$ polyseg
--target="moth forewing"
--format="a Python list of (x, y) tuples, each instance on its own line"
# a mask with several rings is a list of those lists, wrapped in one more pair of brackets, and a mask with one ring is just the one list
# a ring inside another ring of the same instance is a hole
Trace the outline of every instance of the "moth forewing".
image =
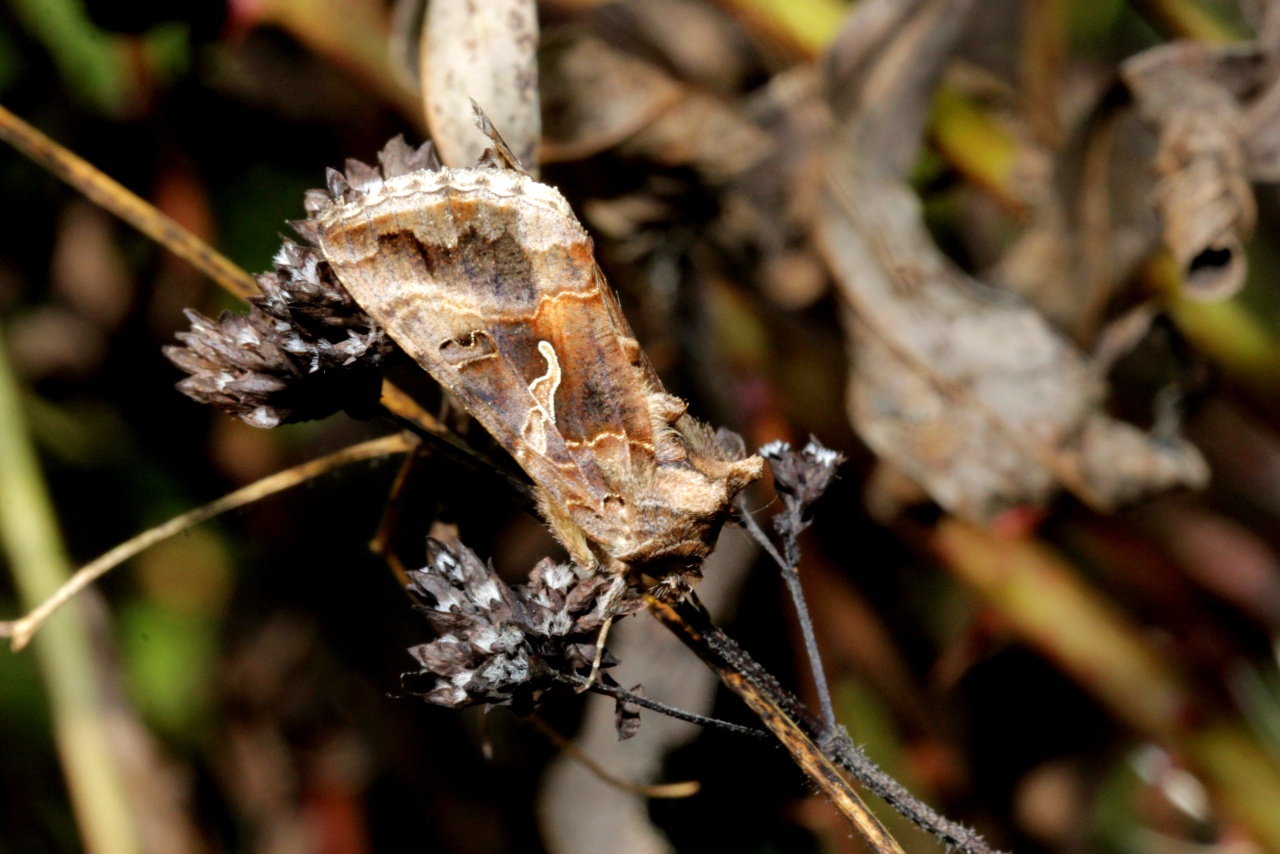
[(318, 244), (341, 283), (393, 340), (448, 390), (509, 451), (537, 485), (543, 515), (580, 567), (662, 581), (689, 573), (711, 549), (736, 492), (760, 475), (763, 461), (753, 456), (742, 459), (718, 445), (707, 429), (685, 414), (685, 403), (667, 394), (646, 360), (594, 258), (592, 242), (560, 193), (514, 169), (481, 165), (471, 169), (419, 170), (381, 180), (363, 175), (358, 187), (335, 186), (330, 200), (313, 206)]

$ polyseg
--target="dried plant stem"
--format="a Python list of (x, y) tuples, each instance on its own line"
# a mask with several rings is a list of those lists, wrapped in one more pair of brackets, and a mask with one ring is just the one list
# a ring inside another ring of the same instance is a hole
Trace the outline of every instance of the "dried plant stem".
[(709, 616), (692, 595), (688, 601), (673, 605), (650, 600), (650, 611), (721, 677), (722, 683), (739, 695), (792, 754), (794, 759), (864, 836), (875, 851), (902, 851), (837, 770), (843, 769), (910, 821), (958, 851), (968, 854), (992, 854), (993, 850), (975, 831), (945, 818), (910, 794), (904, 787), (878, 767), (853, 744), (843, 730), (826, 726), (710, 620)]
[(1234, 32), (1207, 4), (1198, 0), (1132, 0), (1131, 5), (1157, 28), (1176, 38), (1198, 39), (1218, 43), (1227, 43), (1240, 37), (1239, 33)]
[[(83, 844), (90, 854), (132, 854), (142, 850), (137, 823), (126, 789), (124, 776), (108, 730), (107, 700), (95, 666), (93, 643), (82, 611), (76, 609), (51, 624), (35, 650), (51, 704), (53, 731)], [(17, 387), (0, 340), (0, 496), (0, 539), (22, 601), (32, 606), (58, 587), (70, 572), (50, 500), (23, 420)]]
[(1067, 53), (1067, 6), (1065, 0), (1031, 0), (1022, 7), (1023, 36), (1019, 59), (1019, 75), (1024, 93), (1021, 99), (1022, 112), (1040, 143), (1047, 146), (1058, 146), (1062, 138), (1062, 128), (1059, 110), (1058, 86)]
[(243, 298), (256, 294), (258, 289), (254, 278), (192, 233), (80, 157), (51, 139), (4, 108), (0, 106), (0, 137), (99, 206), (127, 222), (207, 275), (228, 291)]
[(699, 781), (686, 781), (674, 783), (653, 785), (639, 785), (622, 780), (610, 773), (568, 739), (555, 730), (535, 714), (530, 719), (538, 730), (558, 748), (570, 755), (595, 776), (612, 787), (647, 798), (664, 799), (677, 799), (689, 797), (698, 793), (701, 787)]
[[(768, 733), (758, 729), (744, 726), (682, 710), (650, 699), (605, 681), (598, 679), (591, 683), (587, 690), (618, 700), (645, 708), (668, 717), (701, 726), (753, 737), (768, 737)], [(576, 686), (586, 686), (587, 679), (565, 679), (565, 681)]]
[(0, 637), (10, 637), (12, 649), (17, 652), (27, 645), (35, 633), (48, 618), (87, 586), (120, 564), (155, 544), (216, 516), (301, 484), (317, 476), (340, 466), (367, 459), (412, 451), (418, 447), (418, 440), (407, 432), (392, 435), (355, 445), (265, 478), (148, 530), (119, 545), (80, 569), (23, 618), (10, 622), (0, 622)]
[(399, 522), (405, 488), (414, 469), (418, 465), (419, 457), (418, 453), (410, 453), (405, 458), (394, 480), (377, 529), (368, 546), (371, 552), (385, 561), (400, 585), (406, 589), (410, 583), (407, 568), (391, 546), (391, 540)]
[(687, 603), (675, 605), (651, 600), (650, 611), (714, 669), (724, 684), (738, 695), (788, 750), (795, 761), (861, 834), (874, 851), (902, 853), (902, 849), (851, 787), (831, 760), (821, 752), (790, 712), (779, 703), (777, 694), (761, 685), (759, 680), (750, 678), (743, 662), (712, 641), (714, 628), (705, 612)]
[(820, 707), (825, 723), (833, 729), (836, 725), (836, 718), (828, 682), (822, 662), (812, 621), (802, 589), (797, 569), (793, 567), (783, 567), (780, 572), (786, 584), (796, 611), (813, 677), (817, 690)]
[(806, 651), (824, 720), (829, 728), (836, 727), (836, 716), (812, 621), (802, 589), (797, 568), (784, 559), (744, 505), (740, 502), (738, 515), (749, 534), (773, 559), (778, 565), (796, 611)]

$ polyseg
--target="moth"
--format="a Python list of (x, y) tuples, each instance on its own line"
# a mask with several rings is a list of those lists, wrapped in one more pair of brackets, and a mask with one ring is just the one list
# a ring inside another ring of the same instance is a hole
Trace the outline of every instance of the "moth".
[(630, 329), (594, 257), (592, 241), (559, 191), (528, 176), (494, 130), (480, 121), (495, 144), (474, 168), (449, 169), (396, 141), (381, 153), (382, 170), (349, 160), (346, 175), (330, 169), (328, 190), (307, 194), (308, 219), (300, 230), (316, 244), (333, 277), (387, 336), (443, 386), (508, 451), (534, 482), (541, 514), (584, 575), (603, 573), (614, 579), (602, 607), (611, 616), (628, 591), (643, 590), (664, 600), (681, 596), (698, 576), (700, 563), (712, 549), (737, 492), (761, 475), (763, 461), (725, 442), (686, 412), (686, 402), (667, 393)]

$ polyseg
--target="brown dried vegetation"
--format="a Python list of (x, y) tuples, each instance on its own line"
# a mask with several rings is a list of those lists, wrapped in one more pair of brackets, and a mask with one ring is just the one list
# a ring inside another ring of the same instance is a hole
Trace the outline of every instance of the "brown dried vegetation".
[[(12, 154), (0, 152), (0, 181), (12, 214), (0, 239), (0, 320), (69, 551), (78, 562), (168, 514), (328, 448), (376, 435), (379, 383), (389, 381), (441, 421), (439, 441), (406, 468), (388, 549), (406, 564), (437, 636), (414, 616), (396, 580), (363, 548), (382, 515), (391, 466), (333, 473), (188, 539), (173, 540), (79, 610), (93, 655), (81, 671), (54, 672), (53, 642), (39, 655), (0, 658), (1, 848), (75, 850), (39, 679), (60, 716), (79, 685), (112, 771), (93, 784), (118, 792), (136, 846), (89, 832), (88, 850), (397, 851), (411, 843), (453, 851), (799, 849), (802, 834), (847, 847), (847, 828), (776, 751), (643, 713), (632, 703), (576, 698), (565, 677), (590, 667), (600, 578), (581, 580), (528, 509), (530, 492), (505, 452), (402, 355), (315, 249), (314, 222), (281, 247), (276, 234), (303, 214), (303, 190), (349, 156), (369, 161), (393, 135), (430, 136), (448, 166), (472, 164), (489, 142), (471, 125), (467, 96), (476, 98), (538, 180), (559, 188), (594, 241), (594, 251), (651, 365), (693, 413), (747, 436), (747, 448), (815, 436), (802, 451), (770, 444), (776, 492), (753, 486), (743, 497), (783, 538), (779, 560), (800, 575), (833, 688), (838, 721), (913, 792), (1012, 850), (1280, 850), (1280, 415), (1275, 181), (1280, 176), (1280, 8), (1268, 1), (1234, 3), (1226, 25), (1191, 1), (860, 0), (851, 10), (805, 1), (781, 18), (746, 0), (469, 5), (435, 0), (420, 43), (421, 21), (373, 0), (199, 5), (165, 34), (160, 17), (128, 20), (119, 11), (59, 32), (22, 4), (0, 13), (0, 98), (259, 275), (262, 294), (216, 325), (226, 301), (186, 266), (147, 245)], [(736, 529), (703, 566), (699, 595), (734, 636), (787, 682), (807, 686), (777, 575)], [(750, 723), (648, 616), (631, 617), (610, 637), (610, 689), (643, 681), (645, 698)], [(646, 808), (643, 794), (604, 786), (506, 713), (435, 707), (507, 704), (567, 731), (582, 717), (578, 746), (618, 778), (698, 777), (697, 797)], [(184, 391), (238, 411), (257, 430), (207, 412), (171, 391), (177, 376), (158, 354), (179, 333)], [(17, 537), (2, 527), (15, 583), (2, 589), (7, 617), (41, 595), (23, 579)], [(435, 167), (425, 150), (395, 145), (383, 155), (385, 174)], [(725, 680), (765, 681), (733, 643), (718, 647)], [(912, 851), (934, 844), (872, 802), (890, 832)], [(349, 160), (325, 198), (360, 184), (374, 169)], [(75, 822), (94, 825), (95, 806), (70, 770)]]

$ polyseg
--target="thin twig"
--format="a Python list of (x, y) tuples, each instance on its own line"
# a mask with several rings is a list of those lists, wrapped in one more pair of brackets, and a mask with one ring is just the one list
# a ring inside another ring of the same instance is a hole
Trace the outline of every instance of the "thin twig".
[(407, 483), (420, 458), (417, 453), (409, 453), (398, 470), (377, 528), (368, 545), (370, 552), (379, 557), (386, 563), (402, 588), (407, 588), (410, 583), (407, 569), (391, 545), (391, 539), (398, 525)]
[(809, 660), (823, 718), (828, 727), (834, 728), (837, 724), (829, 685), (821, 659), (813, 624), (801, 586), (798, 571), (794, 567), (782, 569), (781, 574), (790, 594), (792, 602), (796, 610), (807, 655)]
[(852, 743), (844, 729), (831, 728), (796, 699), (716, 625), (691, 593), (688, 601), (673, 605), (650, 601), (650, 611), (706, 663), (718, 673), (726, 686), (741, 696), (792, 753), (795, 759), (861, 832), (865, 804), (849, 802), (827, 789), (827, 785), (848, 788), (843, 779), (830, 780), (827, 767), (806, 753), (816, 751), (824, 760), (844, 769), (911, 822), (964, 854), (994, 854), (994, 850), (974, 830), (945, 818), (909, 793), (904, 787), (876, 765)]
[[(824, 720), (829, 728), (834, 728), (837, 724), (833, 702), (810, 615), (800, 582), (797, 569), (785, 560), (751, 514), (743, 500), (739, 499), (737, 506), (739, 518), (748, 532), (774, 560), (778, 565), (796, 611), (820, 706)], [(798, 543), (793, 550), (798, 552)]]
[[(617, 685), (597, 679), (587, 690), (642, 707), (671, 718), (706, 727), (742, 735), (767, 738), (769, 734), (762, 730), (701, 715), (670, 706), (624, 689)], [(556, 674), (563, 682), (577, 686), (584, 685), (587, 680), (572, 674)]]
[(572, 756), (579, 763), (602, 781), (618, 789), (644, 797), (656, 799), (678, 799), (692, 796), (700, 791), (701, 785), (698, 781), (687, 781), (674, 783), (650, 785), (640, 785), (625, 781), (613, 775), (593, 760), (573, 743), (551, 727), (539, 717), (535, 715), (530, 718), (537, 729), (560, 749)]
[(399, 433), (358, 444), (267, 477), (200, 507), (169, 520), (122, 543), (83, 567), (63, 583), (56, 592), (19, 620), (0, 623), (0, 637), (10, 637), (13, 651), (18, 651), (25, 647), (45, 620), (87, 586), (115, 567), (153, 545), (218, 515), (303, 483), (336, 467), (367, 459), (412, 451), (418, 446), (418, 440), (408, 433)]
[(0, 105), (0, 137), (105, 210), (118, 216), (204, 273), (230, 292), (244, 299), (259, 292), (255, 280), (231, 261), (175, 221), (80, 157), (54, 141)]
[(786, 694), (770, 676), (763, 683), (731, 656), (723, 654), (724, 648), (711, 643), (709, 632), (715, 628), (704, 610), (688, 601), (674, 605), (650, 598), (650, 611), (718, 674), (723, 684), (739, 696), (791, 754), (793, 759), (862, 835), (872, 849), (880, 854), (903, 854), (903, 850), (852, 788), (836, 766), (814, 743), (806, 727), (800, 725), (793, 710), (804, 708), (793, 701), (794, 708), (785, 708), (777, 700)]
[(740, 494), (736, 504), (738, 512), (738, 519), (748, 532), (775, 562), (781, 568), (787, 568), (787, 563), (772, 541), (755, 520), (753, 514), (746, 505)]

